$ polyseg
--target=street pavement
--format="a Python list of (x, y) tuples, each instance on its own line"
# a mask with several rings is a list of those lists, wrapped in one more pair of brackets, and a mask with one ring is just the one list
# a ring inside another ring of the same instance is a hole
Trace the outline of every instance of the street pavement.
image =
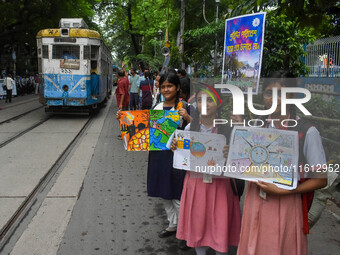
[(158, 232), (165, 228), (167, 223), (161, 199), (148, 198), (146, 192), (147, 164), (148, 152), (125, 152), (122, 141), (117, 139), (119, 132), (119, 126), (115, 116), (117, 108), (111, 106), (108, 116), (105, 122), (83, 185), (80, 196), (74, 208), (71, 219), (57, 254), (186, 254), (194, 254), (193, 250), (189, 252), (178, 251), (178, 241), (174, 236), (164, 239), (158, 238)]
[(12, 97), (12, 102), (10, 103), (5, 103), (5, 98), (0, 98), (0, 108), (5, 109), (13, 106), (18, 104), (19, 103), (25, 103), (31, 101), (35, 101), (33, 100), (39, 101), (39, 95), (31, 94), (27, 94), (29, 95), (19, 96)]
[[(178, 240), (173, 236), (164, 239), (158, 238), (158, 233), (168, 225), (161, 199), (147, 197), (146, 189), (147, 167), (148, 152), (125, 152), (122, 141), (117, 139), (119, 132), (119, 126), (115, 116), (117, 109), (115, 105), (115, 99), (111, 99), (107, 107), (102, 110), (94, 123), (66, 165), (64, 171), (59, 177), (36, 216), (18, 242), (11, 254), (56, 254), (62, 255), (77, 254), (81, 255), (94, 254), (104, 255), (109, 254), (140, 254), (161, 255), (166, 254), (191, 255), (195, 254), (194, 249), (183, 251), (178, 249)], [(309, 237), (309, 254), (314, 255), (320, 254), (325, 255), (338, 254), (340, 246), (340, 194), (336, 192), (333, 199), (328, 204), (320, 220), (313, 228)], [(235, 254), (235, 249), (231, 249), (230, 254)], [(210, 250), (208, 254), (215, 254)], [(90, 141), (85, 141), (87, 136)]]
[[(147, 164), (147, 152), (126, 152), (121, 141), (116, 138), (119, 133), (118, 121), (114, 119), (117, 108), (112, 106), (105, 122), (83, 185), (81, 194), (76, 204), (69, 224), (58, 252), (59, 255), (78, 254), (153, 254), (161, 255), (166, 254), (195, 254), (194, 250), (182, 251), (178, 249), (178, 241), (174, 236), (164, 239), (158, 238), (158, 232), (167, 226), (167, 222), (161, 199), (148, 198), (146, 192)], [(311, 230), (309, 248), (311, 254), (336, 254), (340, 246), (340, 221), (333, 215), (340, 215), (339, 207), (330, 202), (316, 226)], [(235, 249), (231, 249), (230, 254), (235, 254)], [(214, 254), (210, 250), (208, 254)]]

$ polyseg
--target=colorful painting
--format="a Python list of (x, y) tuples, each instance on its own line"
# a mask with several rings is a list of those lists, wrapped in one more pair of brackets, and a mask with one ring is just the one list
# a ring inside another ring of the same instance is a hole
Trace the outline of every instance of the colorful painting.
[(179, 124), (179, 116), (178, 111), (156, 110), (139, 110), (135, 111), (121, 111), (120, 128), (124, 143), (125, 149), (129, 151), (144, 151), (169, 150), (167, 144), (171, 136), (177, 128)]
[(223, 153), (223, 148), (226, 144), (226, 139), (224, 135), (189, 131), (176, 130), (175, 135), (176, 140), (177, 138), (177, 148), (174, 153), (173, 167), (179, 169), (217, 175), (221, 175), (222, 171), (221, 171), (226, 159), (224, 158)]
[[(247, 92), (249, 87), (251, 87), (253, 92), (257, 94), (259, 82), (262, 58), (264, 37), (265, 19), (266, 13), (257, 13), (253, 14), (236, 17), (226, 20), (225, 33), (225, 39), (222, 78), (222, 84), (231, 84), (239, 87), (242, 91)], [(229, 89), (224, 91), (222, 88), (222, 92), (229, 93)]]
[(261, 180), (267, 182), (273, 183), (282, 188), (289, 189), (295, 189), (297, 182), (298, 158), (298, 133), (295, 131), (291, 131), (272, 129), (255, 128), (235, 127), (232, 132), (229, 153), (226, 168), (224, 175), (226, 176), (250, 180)]

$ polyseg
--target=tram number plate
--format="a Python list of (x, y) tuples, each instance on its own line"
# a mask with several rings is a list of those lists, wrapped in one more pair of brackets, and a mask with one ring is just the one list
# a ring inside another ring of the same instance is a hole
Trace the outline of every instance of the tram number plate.
[(73, 72), (69, 69), (61, 69), (62, 74), (63, 73), (70, 74)]

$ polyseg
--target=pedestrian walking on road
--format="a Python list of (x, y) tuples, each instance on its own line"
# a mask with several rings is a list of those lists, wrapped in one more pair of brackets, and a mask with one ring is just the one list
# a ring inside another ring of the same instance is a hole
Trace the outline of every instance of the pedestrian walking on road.
[(138, 74), (136, 74), (136, 70), (137, 69), (133, 68), (131, 70), (131, 76), (129, 76), (129, 81), (130, 87), (129, 85), (130, 95), (130, 110), (135, 110), (139, 109), (139, 92), (140, 78)]
[(150, 77), (150, 73), (149, 71), (145, 71), (144, 74), (144, 79), (140, 81), (139, 90), (139, 94), (141, 90), (142, 92), (142, 110), (147, 109), (151, 109), (153, 100), (153, 96), (152, 98), (153, 92), (154, 82)]
[(5, 103), (9, 102), (10, 104), (12, 101), (12, 91), (14, 84), (14, 80), (12, 78), (11, 74), (7, 74), (9, 75), (4, 79), (4, 84), (6, 92), (6, 98)]
[(129, 83), (128, 79), (125, 74), (125, 72), (124, 70), (120, 70), (119, 72), (118, 70), (118, 78), (119, 78), (117, 87), (116, 92), (117, 105), (119, 109), (124, 111), (128, 110), (129, 100)]

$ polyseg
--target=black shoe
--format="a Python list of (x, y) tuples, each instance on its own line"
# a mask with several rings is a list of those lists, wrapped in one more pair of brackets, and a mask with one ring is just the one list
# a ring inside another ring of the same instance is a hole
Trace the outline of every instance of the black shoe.
[(179, 249), (183, 250), (187, 250), (192, 248), (188, 246), (187, 247), (187, 242), (185, 240), (181, 240), (179, 244)]
[(159, 234), (159, 237), (162, 238), (168, 237), (172, 235), (176, 234), (176, 230), (174, 231), (168, 231), (166, 229), (162, 230)]

